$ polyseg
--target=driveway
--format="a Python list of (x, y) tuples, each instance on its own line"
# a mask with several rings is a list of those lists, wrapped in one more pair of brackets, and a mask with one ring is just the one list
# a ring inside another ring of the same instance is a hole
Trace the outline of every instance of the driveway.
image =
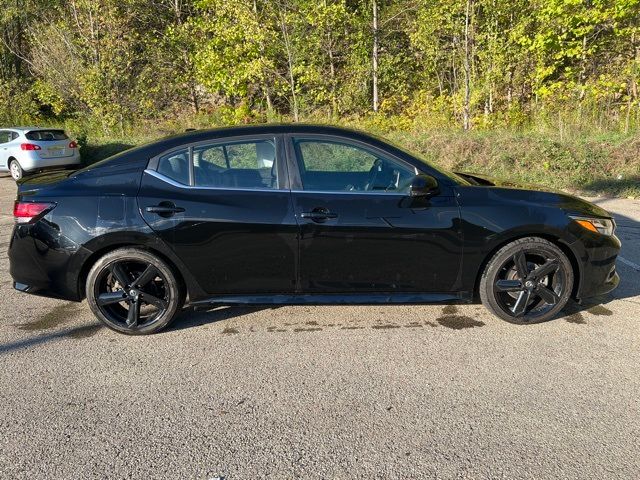
[(0, 478), (191, 478), (195, 479), (312, 478), (637, 478), (640, 462), (640, 201), (595, 199), (598, 204), (616, 213), (623, 250), (618, 266), (622, 281), (618, 290), (598, 303), (568, 309), (564, 317), (539, 325), (513, 326), (489, 315), (482, 306), (352, 306), (253, 308), (220, 308), (202, 312), (185, 311), (171, 330), (149, 337), (127, 337), (100, 327), (86, 305), (22, 295), (12, 289), (6, 253), (13, 224), (11, 212), (16, 188), (10, 178), (1, 177), (0, 192)]

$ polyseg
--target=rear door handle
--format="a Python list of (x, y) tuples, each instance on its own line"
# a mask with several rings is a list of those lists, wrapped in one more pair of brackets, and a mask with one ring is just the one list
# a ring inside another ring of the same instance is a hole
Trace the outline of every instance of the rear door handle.
[(303, 212), (300, 214), (301, 218), (309, 219), (315, 222), (322, 222), (328, 219), (334, 219), (338, 217), (338, 215), (329, 211), (328, 209), (320, 207), (314, 209), (310, 212)]
[(181, 207), (178, 207), (173, 204), (169, 202), (162, 202), (156, 206), (149, 206), (145, 207), (145, 211), (149, 213), (154, 213), (159, 215), (163, 217), (170, 217), (176, 213), (180, 213), (185, 211), (185, 209)]

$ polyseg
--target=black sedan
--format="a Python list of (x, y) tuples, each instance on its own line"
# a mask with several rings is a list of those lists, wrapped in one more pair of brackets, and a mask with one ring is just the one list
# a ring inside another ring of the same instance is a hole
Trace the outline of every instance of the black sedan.
[(186, 301), (195, 306), (246, 304), (424, 303), (470, 302), (479, 297), (492, 314), (513, 323), (533, 323), (552, 319), (572, 297), (577, 300), (614, 290), (619, 281), (614, 264), (620, 247), (609, 212), (568, 194), (502, 183), (480, 175), (444, 172), (416, 155), (365, 133), (332, 127), (305, 125), (265, 125), (188, 132), (135, 148), (78, 171), (39, 174), (20, 181), (14, 212), (16, 223), (9, 249), (11, 272), (17, 290), (79, 301), (86, 297), (94, 314), (111, 329), (128, 334), (152, 334), (169, 325)]

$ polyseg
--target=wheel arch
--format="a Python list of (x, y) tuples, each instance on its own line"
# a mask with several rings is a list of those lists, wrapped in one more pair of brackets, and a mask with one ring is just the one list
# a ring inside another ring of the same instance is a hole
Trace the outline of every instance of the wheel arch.
[(84, 261), (81, 267), (77, 282), (77, 291), (79, 299), (83, 299), (86, 297), (85, 288), (86, 283), (89, 272), (98, 260), (105, 255), (115, 250), (122, 248), (136, 248), (156, 255), (168, 265), (174, 273), (184, 292), (188, 294), (189, 288), (185, 276), (181, 270), (171, 258), (158, 249), (142, 244), (130, 242), (120, 242), (108, 245), (92, 252)]
[(520, 234), (501, 239), (501, 241), (497, 242), (494, 246), (484, 258), (477, 273), (474, 285), (473, 298), (478, 300), (480, 282), (487, 265), (493, 256), (502, 248), (512, 242), (519, 239), (529, 237), (537, 237), (548, 241), (560, 248), (569, 260), (573, 271), (574, 281), (571, 294), (571, 298), (576, 298), (582, 280), (581, 276), (582, 272), (577, 254), (573, 250), (561, 237), (548, 233), (520, 233)]

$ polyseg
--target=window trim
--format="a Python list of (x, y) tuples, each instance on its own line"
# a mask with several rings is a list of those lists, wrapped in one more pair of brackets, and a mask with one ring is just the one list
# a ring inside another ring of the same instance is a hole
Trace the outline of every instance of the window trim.
[(301, 133), (303, 134), (291, 133), (286, 135), (288, 164), (291, 175), (291, 192), (293, 193), (339, 194), (372, 195), (386, 195), (407, 197), (407, 193), (391, 192), (376, 190), (364, 191), (314, 190), (305, 190), (302, 179), (302, 168), (301, 164), (302, 160), (298, 156), (296, 151), (294, 139), (326, 141), (328, 143), (333, 143), (342, 144), (359, 148), (375, 156), (379, 156), (396, 162), (408, 169), (413, 171), (415, 176), (421, 171), (414, 165), (383, 149), (359, 140), (339, 135), (325, 134)]
[[(145, 172), (176, 187), (183, 188), (210, 190), (219, 190), (275, 192), (281, 192), (284, 190), (290, 190), (289, 171), (283, 143), (283, 139), (281, 134), (259, 134), (255, 135), (247, 135), (227, 137), (221, 137), (195, 142), (186, 143), (170, 148), (152, 157), (148, 163)], [(257, 188), (200, 186), (195, 185), (194, 165), (193, 150), (201, 146), (209, 146), (213, 147), (223, 145), (238, 143), (250, 143), (254, 141), (262, 141), (265, 140), (270, 140), (274, 142), (275, 150), (275, 159), (277, 168), (278, 184), (277, 188)], [(182, 184), (162, 174), (157, 171), (160, 158), (170, 154), (184, 149), (188, 149), (189, 163), (189, 185)]]

